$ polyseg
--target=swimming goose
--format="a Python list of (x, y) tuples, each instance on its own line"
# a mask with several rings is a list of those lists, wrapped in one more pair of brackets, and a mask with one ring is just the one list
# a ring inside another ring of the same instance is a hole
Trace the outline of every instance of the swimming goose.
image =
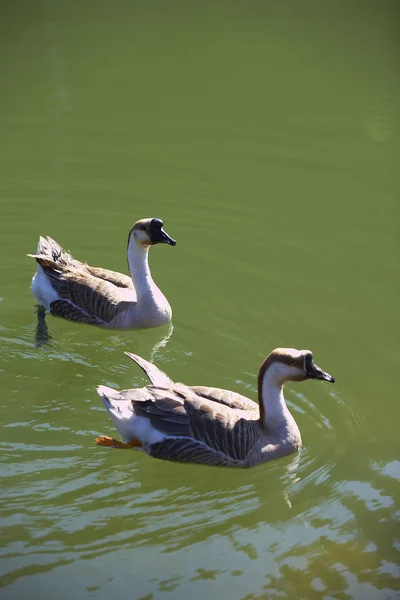
[(130, 276), (102, 268), (92, 267), (75, 259), (50, 237), (40, 238), (36, 254), (27, 254), (38, 261), (37, 271), (33, 278), (31, 289), (39, 304), (48, 309), (51, 314), (73, 321), (106, 327), (123, 329), (152, 327), (161, 325), (170, 321), (172, 314), (170, 305), (151, 277), (148, 261), (148, 253), (150, 246), (160, 243), (165, 243), (173, 246), (177, 243), (163, 229), (163, 221), (156, 218), (138, 220), (130, 231), (128, 239), (127, 256)]
[(278, 348), (271, 352), (261, 365), (258, 377), (258, 404), (233, 391), (202, 386), (187, 386), (181, 383), (175, 383), (157, 367), (134, 354), (125, 353), (142, 368), (152, 384), (143, 388), (118, 391), (102, 385), (98, 387), (98, 392), (115, 426), (122, 437), (122, 441), (106, 436), (96, 437), (95, 444), (117, 448), (140, 448), (152, 457), (171, 461), (231, 467), (248, 467), (295, 452), (300, 448), (302, 443), (299, 429), (285, 402), (283, 387), (287, 381), (302, 381), (308, 379), (325, 380), (334, 383), (334, 378), (314, 364), (311, 351), (288, 348)]

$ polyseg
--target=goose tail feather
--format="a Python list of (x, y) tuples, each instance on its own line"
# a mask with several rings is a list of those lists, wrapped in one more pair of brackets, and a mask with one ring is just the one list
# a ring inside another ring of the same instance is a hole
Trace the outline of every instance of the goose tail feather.
[(139, 356), (129, 352), (125, 352), (125, 355), (135, 362), (141, 368), (153, 385), (161, 387), (168, 387), (174, 383), (166, 374), (153, 364), (147, 361)]

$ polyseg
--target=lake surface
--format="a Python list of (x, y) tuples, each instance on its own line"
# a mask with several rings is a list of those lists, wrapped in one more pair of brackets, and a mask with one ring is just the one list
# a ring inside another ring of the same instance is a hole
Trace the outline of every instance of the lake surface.
[[(2, 400), (1, 599), (102, 599), (127, 596), (132, 600), (176, 599), (287, 600), (377, 600), (399, 598), (400, 511), (399, 392), (399, 125), (400, 89), (397, 3), (386, 0), (204, 2), (103, 0), (28, 0), (1, 4), (0, 185), (1, 217), (0, 359)], [(94, 389), (101, 383), (120, 388), (143, 385), (146, 379), (122, 353), (127, 349), (155, 362), (175, 380), (230, 388), (256, 399), (256, 375), (263, 358), (277, 345), (312, 349), (317, 364), (337, 377), (335, 386), (314, 381), (286, 386), (286, 399), (301, 429), (304, 445), (301, 454), (243, 471), (169, 464), (138, 453), (107, 450), (93, 445), (95, 435), (115, 433)], [(150, 251), (151, 273), (173, 306), (173, 326), (138, 332), (105, 331), (48, 317), (49, 345), (36, 344), (35, 302), (28, 287), (36, 265), (25, 254), (36, 249), (38, 234), (51, 235), (78, 257), (93, 264), (126, 272), (126, 236), (135, 220), (146, 216), (164, 218), (166, 231), (177, 240), (176, 248), (161, 246)]]

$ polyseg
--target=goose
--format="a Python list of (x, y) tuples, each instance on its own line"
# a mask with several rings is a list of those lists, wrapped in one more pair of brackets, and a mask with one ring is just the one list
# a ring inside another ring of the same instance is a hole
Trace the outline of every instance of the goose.
[(31, 289), (39, 304), (52, 314), (72, 321), (110, 328), (123, 329), (147, 328), (161, 325), (171, 321), (172, 311), (169, 303), (152, 279), (148, 262), (149, 247), (162, 242), (174, 246), (177, 244), (163, 229), (163, 220), (156, 218), (148, 218), (137, 221), (129, 232), (127, 254), (130, 276), (102, 268), (92, 267), (75, 259), (50, 237), (40, 237), (36, 254), (27, 254), (37, 260), (37, 270), (32, 280)]
[(121, 435), (122, 441), (106, 436), (98, 436), (94, 442), (98, 445), (123, 449), (133, 448), (140, 449), (155, 458), (178, 462), (230, 467), (249, 467), (296, 452), (300, 449), (302, 442), (299, 429), (285, 402), (283, 387), (286, 382), (313, 379), (334, 382), (334, 378), (315, 364), (311, 351), (288, 348), (277, 348), (270, 353), (261, 365), (258, 376), (258, 404), (236, 392), (212, 387), (192, 386), (174, 382), (158, 368), (137, 355), (126, 352), (125, 354), (139, 365), (152, 384), (142, 388), (118, 391), (100, 384), (97, 391), (115, 426)]

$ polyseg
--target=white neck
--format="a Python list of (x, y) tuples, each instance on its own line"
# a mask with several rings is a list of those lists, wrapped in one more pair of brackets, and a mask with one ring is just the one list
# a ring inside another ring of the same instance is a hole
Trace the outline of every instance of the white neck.
[(277, 381), (271, 369), (268, 369), (265, 374), (262, 383), (262, 387), (261, 394), (265, 412), (265, 422), (270, 423), (276, 421), (280, 421), (285, 418), (286, 414), (289, 412), (287, 408), (283, 392), (283, 385), (281, 381)]
[(152, 279), (148, 262), (148, 254), (149, 248), (135, 242), (134, 238), (131, 236), (128, 246), (127, 256), (130, 274), (136, 291), (138, 303), (141, 297), (158, 289)]

